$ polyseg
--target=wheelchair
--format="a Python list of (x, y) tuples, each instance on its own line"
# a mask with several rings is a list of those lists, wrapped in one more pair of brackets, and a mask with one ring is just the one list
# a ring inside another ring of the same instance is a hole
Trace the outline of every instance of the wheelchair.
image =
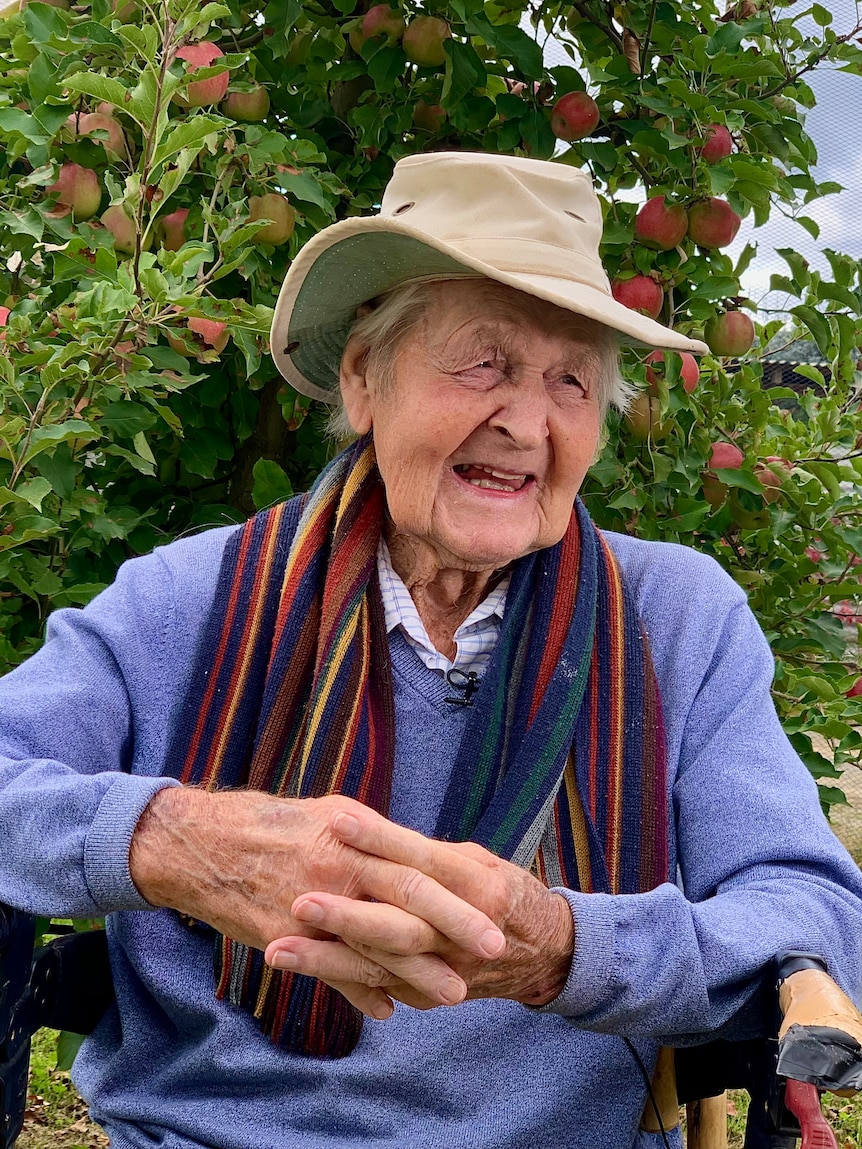
[[(862, 1090), (862, 1015), (827, 974), (825, 961), (814, 954), (788, 953), (775, 957), (766, 1037), (743, 1042), (716, 1041), (674, 1050), (661, 1049), (641, 1127), (658, 1134), (676, 1127), (681, 1104), (687, 1107), (687, 1149), (726, 1149), (726, 1089), (746, 1089), (750, 1096), (744, 1149), (795, 1149), (801, 1138), (801, 1149), (838, 1149), (837, 1140), (821, 1114), (819, 1092), (826, 1090), (846, 1095)], [(22, 1129), (27, 1096), (31, 1036), (42, 1027), (84, 1034), (91, 1032), (114, 997), (105, 932), (62, 934), (34, 951), (35, 918), (0, 903), (0, 1149), (12, 1149)]]

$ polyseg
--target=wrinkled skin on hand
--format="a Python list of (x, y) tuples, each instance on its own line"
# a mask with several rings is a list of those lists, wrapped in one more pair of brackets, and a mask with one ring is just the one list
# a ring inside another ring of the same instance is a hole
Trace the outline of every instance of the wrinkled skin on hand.
[[(475, 955), (497, 954), (504, 943), (491, 918), (414, 867), (367, 853), (340, 839), (331, 828), (338, 813), (360, 814), (369, 810), (352, 799), (337, 795), (314, 799), (282, 799), (255, 791), (209, 792), (189, 787), (160, 790), (144, 811), (133, 836), (130, 851), (130, 871), (137, 888), (151, 905), (169, 907), (208, 923), (229, 937), (262, 950), (276, 939), (293, 935), (320, 942), (332, 936), (327, 930), (297, 917), (292, 910), (298, 896), (312, 890), (367, 906), (381, 904), (424, 923)], [(437, 958), (432, 985), (451, 975), (441, 958)]]
[(550, 891), (525, 870), (499, 858), (475, 843), (441, 843), (395, 825), (362, 806), (349, 817), (333, 816), (332, 834), (366, 853), (421, 871), (450, 893), (480, 910), (498, 925), (505, 938), (505, 947), (498, 955), (478, 957), (418, 915), (391, 905), (369, 904), (325, 891), (314, 891), (299, 897), (292, 907), (297, 918), (327, 932), (328, 938), (283, 938), (268, 947), (266, 958), (274, 965), (317, 976), (340, 989), (356, 1006), (372, 1016), (385, 1016), (387, 999), (395, 998), (420, 1009), (470, 998), (503, 997), (533, 1005), (544, 1005), (561, 991), (569, 972), (574, 946), (574, 927), (568, 902)]

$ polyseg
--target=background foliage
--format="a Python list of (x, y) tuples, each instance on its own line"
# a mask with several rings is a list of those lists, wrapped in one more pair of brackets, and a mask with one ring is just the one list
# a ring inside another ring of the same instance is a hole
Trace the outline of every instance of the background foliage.
[[(375, 206), (395, 160), (414, 151), (458, 148), (520, 153), (590, 168), (606, 208), (605, 257), (610, 274), (648, 273), (662, 283), (664, 321), (695, 335), (716, 311), (741, 305), (739, 278), (756, 253), (750, 245), (738, 260), (684, 241), (662, 253), (634, 242), (635, 191), (686, 203), (716, 195), (758, 223), (780, 210), (817, 235), (806, 205), (836, 189), (812, 178), (815, 149), (803, 126), (813, 97), (804, 77), (827, 59), (859, 74), (862, 64), (856, 33), (835, 36), (825, 7), (742, 0), (722, 14), (711, 1), (438, 0), (426, 9), (452, 28), (440, 67), (410, 64), (398, 39), (361, 37), (365, 0), (273, 0), (265, 4), (93, 0), (67, 8), (35, 2), (0, 19), (0, 299), (10, 310), (0, 349), (0, 664), (11, 667), (36, 648), (49, 610), (85, 602), (110, 580), (119, 562), (193, 528), (237, 520), (307, 484), (329, 453), (309, 404), (278, 379), (265, 346), (272, 306), (290, 258), (321, 226)], [(841, 253), (827, 252), (832, 275), (822, 277), (787, 249), (787, 273), (774, 285), (792, 295), (792, 331), (815, 343), (830, 380), (811, 364), (801, 369), (814, 386), (807, 394), (763, 389), (759, 352), (737, 364), (707, 356), (694, 394), (679, 386), (676, 356), (658, 385), (660, 414), (646, 438), (615, 418), (584, 495), (599, 525), (694, 545), (714, 555), (746, 589), (779, 661), (775, 697), (789, 734), (815, 775), (827, 779), (860, 757), (859, 702), (844, 695), (860, 673), (855, 618), (862, 608), (854, 567), (862, 548), (862, 441), (858, 429), (861, 269)], [(238, 122), (217, 103), (184, 108), (190, 75), (176, 51), (198, 40), (215, 41), (227, 55), (195, 80), (229, 69), (232, 92), (266, 86), (272, 105), (263, 123)], [(49, 189), (69, 162), (96, 171), (104, 209), (122, 204), (132, 234), (124, 252), (98, 217), (75, 218)], [(550, 131), (550, 108), (565, 93), (588, 88), (602, 116), (592, 137), (564, 147)], [(291, 239), (274, 246), (251, 217), (250, 197), (283, 193), (297, 213)], [(744, 467), (719, 473), (718, 498), (703, 494), (711, 443), (732, 440), (745, 453)], [(123, 128), (124, 146), (112, 152), (106, 129), (85, 137), (68, 122), (101, 106)], [(706, 164), (699, 149), (712, 123), (730, 128), (735, 151), (718, 163)], [(231, 340), (222, 352), (188, 328), (189, 319), (225, 323)], [(186, 208), (185, 243), (166, 250), (165, 219)], [(548, 68), (541, 50), (551, 36), (564, 47), (571, 63)], [(625, 373), (643, 384), (642, 353), (628, 352)], [(781, 485), (764, 489), (760, 463), (770, 456)], [(778, 318), (760, 332), (760, 347), (784, 327)], [(839, 800), (841, 792), (824, 784), (823, 801)], [(424, 12), (405, 0), (406, 20)]]

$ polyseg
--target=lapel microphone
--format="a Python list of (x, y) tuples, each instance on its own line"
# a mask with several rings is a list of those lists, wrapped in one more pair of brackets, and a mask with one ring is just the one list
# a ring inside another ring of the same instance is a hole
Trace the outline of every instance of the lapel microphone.
[(444, 701), (453, 705), (470, 707), (474, 705), (472, 699), (474, 694), (478, 691), (480, 683), (478, 674), (473, 671), (465, 672), (457, 668), (452, 668), (446, 673), (445, 678), (447, 682), (454, 690), (462, 692), (463, 697), (447, 697)]

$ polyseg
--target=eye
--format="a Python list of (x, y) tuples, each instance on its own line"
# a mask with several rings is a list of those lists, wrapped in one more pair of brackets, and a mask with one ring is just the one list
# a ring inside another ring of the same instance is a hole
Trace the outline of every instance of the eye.
[(560, 377), (560, 381), (567, 387), (579, 388), (586, 395), (588, 390), (586, 386), (577, 376), (570, 374), (565, 374)]

